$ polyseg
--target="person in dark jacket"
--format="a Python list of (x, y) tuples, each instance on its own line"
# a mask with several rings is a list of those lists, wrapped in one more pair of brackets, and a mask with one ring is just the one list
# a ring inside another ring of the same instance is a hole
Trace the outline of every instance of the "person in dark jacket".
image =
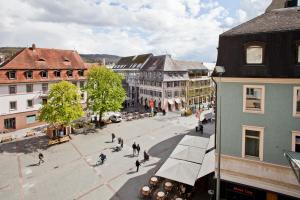
[(139, 156), (140, 149), (140, 146), (141, 145), (137, 144), (136, 149)]
[(136, 160), (136, 165), (137, 169), (136, 172), (140, 171), (139, 170), (140, 165), (141, 165), (139, 161), (140, 160)]
[(145, 150), (144, 152), (144, 161), (148, 161), (149, 159), (149, 155)]
[(41, 165), (39, 164), (44, 163), (43, 157), (44, 159), (44, 157), (42, 153), (39, 153), (38, 158), (39, 156), (39, 163), (37, 164)]
[(133, 150), (133, 155), (134, 157), (136, 152), (137, 146), (135, 142), (134, 142), (132, 146)]
[(112, 133), (112, 144), (114, 141), (115, 137), (116, 137), (114, 133)]

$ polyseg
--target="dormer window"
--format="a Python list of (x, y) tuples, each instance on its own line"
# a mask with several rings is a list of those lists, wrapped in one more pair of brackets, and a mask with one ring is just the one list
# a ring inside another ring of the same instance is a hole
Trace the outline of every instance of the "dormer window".
[(48, 76), (48, 72), (46, 71), (41, 71), (40, 74), (42, 78), (47, 78)]
[(61, 75), (61, 74), (60, 70), (56, 70), (55, 72), (54, 70), (54, 76), (56, 77), (60, 77)]
[(8, 78), (12, 80), (16, 79), (16, 71), (9, 71), (8, 74)]
[(67, 75), (68, 77), (72, 77), (73, 75), (73, 70), (67, 70)]
[(263, 64), (264, 62), (264, 44), (259, 42), (254, 42), (252, 43), (246, 44), (245, 48), (246, 60), (246, 64)]
[(78, 75), (80, 76), (84, 76), (84, 70), (78, 70)]
[(25, 73), (26, 79), (32, 79), (33, 77), (33, 71), (26, 71)]
[(65, 62), (70, 62), (70, 60), (66, 57), (63, 58)]

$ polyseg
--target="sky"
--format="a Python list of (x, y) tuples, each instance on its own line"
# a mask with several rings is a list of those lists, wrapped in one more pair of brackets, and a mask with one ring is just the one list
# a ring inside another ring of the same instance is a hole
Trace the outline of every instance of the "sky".
[(46, 48), (73, 49), (81, 53), (89, 53), (110, 54), (122, 56), (126, 56), (146, 53), (161, 54), (170, 54), (174, 58), (178, 59), (208, 62), (215, 62), (217, 54), (218, 39), (220, 34), (227, 30), (263, 13), (272, 0), (50, 0), (0, 0), (0, 46), (16, 46), (27, 47), (34, 43), (37, 47)]

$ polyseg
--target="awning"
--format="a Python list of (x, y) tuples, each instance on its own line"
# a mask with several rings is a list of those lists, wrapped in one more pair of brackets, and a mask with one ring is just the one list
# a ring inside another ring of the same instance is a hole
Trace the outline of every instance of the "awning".
[(172, 105), (173, 103), (174, 105), (174, 101), (172, 99), (168, 99), (168, 103)]
[(181, 104), (181, 100), (177, 98), (176, 97), (175, 101), (177, 104)]
[(179, 182), (194, 186), (194, 184), (201, 166), (202, 165), (186, 161), (170, 158), (166, 160), (166, 161), (158, 171), (157, 170), (156, 176), (162, 177), (165, 178)]
[(298, 181), (300, 184), (300, 153), (296, 152), (288, 151), (290, 152), (285, 152), (285, 156), (288, 160), (290, 165), (293, 170)]
[(205, 154), (200, 171), (199, 172), (197, 178), (200, 178), (205, 176), (213, 172), (214, 172), (215, 168), (215, 150), (213, 150), (211, 151), (206, 154)]
[(200, 137), (198, 136), (193, 136), (187, 135), (183, 137), (183, 139), (178, 143), (181, 145), (191, 146), (195, 147), (202, 148), (206, 149), (209, 141), (209, 138)]
[(201, 164), (203, 160), (206, 150), (206, 149), (194, 147), (182, 145), (177, 145), (173, 152), (171, 153), (170, 158), (171, 158), (188, 161), (191, 162)]

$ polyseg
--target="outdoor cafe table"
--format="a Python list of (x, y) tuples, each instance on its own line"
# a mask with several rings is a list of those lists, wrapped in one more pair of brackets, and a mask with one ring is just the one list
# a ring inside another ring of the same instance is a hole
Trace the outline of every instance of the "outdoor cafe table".
[(150, 180), (150, 184), (154, 186), (157, 185), (158, 181), (158, 178), (156, 177), (151, 177)]
[(173, 186), (171, 182), (165, 182), (164, 186), (165, 190), (169, 192), (170, 190), (171, 192), (172, 186)]
[(156, 196), (156, 199), (159, 200), (163, 200), (165, 197), (165, 193), (163, 191), (159, 191)]
[(146, 196), (149, 196), (150, 194), (150, 188), (148, 186), (144, 186), (142, 189), (142, 194)]

